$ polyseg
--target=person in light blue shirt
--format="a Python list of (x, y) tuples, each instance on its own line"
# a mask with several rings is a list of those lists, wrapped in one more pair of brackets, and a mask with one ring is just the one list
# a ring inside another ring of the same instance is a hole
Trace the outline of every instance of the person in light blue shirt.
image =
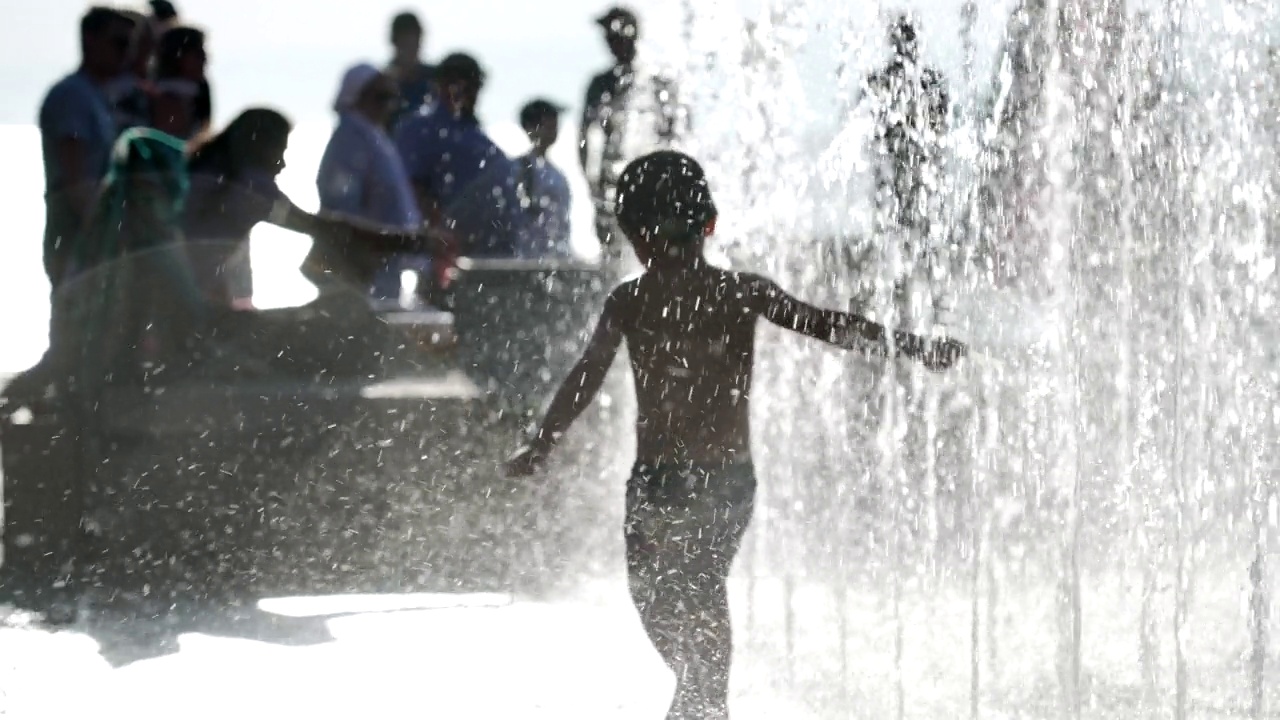
[(80, 28), (82, 55), (81, 67), (52, 87), (41, 105), (38, 122), (41, 135), (46, 187), (46, 227), (44, 239), (44, 264), (52, 287), (58, 289), (67, 265), (69, 248), (79, 233), (108, 168), (111, 150), (118, 133), (113, 110), (106, 92), (107, 85), (124, 71), (132, 41), (134, 22), (124, 14), (105, 8), (92, 8), (83, 17)]
[(547, 154), (559, 137), (559, 117), (564, 108), (545, 100), (539, 99), (526, 104), (520, 114), (520, 123), (532, 142), (531, 151), (517, 160), (523, 208), (529, 220), (521, 254), (527, 257), (566, 257), (572, 254), (570, 243), (570, 220), (571, 198), (569, 184), (563, 173), (548, 160)]
[[(399, 94), (394, 80), (371, 65), (360, 63), (345, 73), (335, 108), (341, 117), (321, 160), (317, 183), (322, 210), (352, 217), (399, 230), (413, 231), (422, 228), (423, 219), (408, 175), (399, 153), (384, 128), (399, 104)], [(399, 256), (375, 278), (373, 293), (377, 300), (397, 301), (401, 294), (401, 273), (406, 270), (416, 270), (423, 277), (418, 286), (425, 290), (426, 276), (430, 269), (429, 257)]]
[(484, 72), (474, 59), (461, 53), (448, 56), (437, 66), (438, 105), (404, 120), (395, 131), (395, 141), (425, 213), (434, 225), (440, 223), (453, 231), (463, 255), (493, 257), (513, 257), (522, 243), (521, 236), (526, 222), (519, 197), (516, 166), (497, 146), (481, 128), (475, 114), (475, 108), (484, 80)]

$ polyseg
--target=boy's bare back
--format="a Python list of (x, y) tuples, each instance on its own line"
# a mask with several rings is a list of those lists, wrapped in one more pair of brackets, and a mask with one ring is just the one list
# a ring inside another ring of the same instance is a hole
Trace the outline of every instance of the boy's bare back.
[(532, 474), (598, 391), (624, 339), (628, 347), (637, 393), (637, 462), (648, 465), (687, 464), (710, 466), (750, 460), (750, 401), (757, 321), (762, 317), (779, 326), (844, 348), (862, 347), (905, 354), (936, 370), (948, 368), (964, 353), (963, 345), (947, 338), (929, 340), (898, 330), (890, 342), (884, 327), (856, 314), (820, 309), (795, 299), (765, 277), (711, 267), (702, 256), (702, 240), (714, 231), (715, 211), (701, 170), (693, 160), (678, 153), (659, 152), (633, 162), (624, 175), (626, 192), (619, 195), (619, 222), (647, 270), (643, 275), (616, 288), (609, 297), (588, 347), (552, 400), (544, 420), (529, 444), (506, 464), (510, 474)]
[(648, 463), (685, 462), (708, 464), (750, 459), (750, 407), (757, 321), (762, 317), (782, 327), (834, 344), (846, 345), (857, 340), (883, 341), (880, 327), (854, 315), (816, 308), (785, 293), (774, 282), (755, 274), (730, 272), (699, 262), (689, 266), (650, 271), (616, 289), (610, 299), (606, 320), (625, 338), (634, 376), (637, 400), (637, 460)]
[(634, 378), (638, 410), (636, 426), (638, 461), (656, 464), (684, 461), (702, 464), (749, 458), (750, 404), (756, 323), (761, 314), (763, 291), (760, 279), (703, 266), (647, 273), (619, 287), (612, 295), (611, 319), (625, 338)]

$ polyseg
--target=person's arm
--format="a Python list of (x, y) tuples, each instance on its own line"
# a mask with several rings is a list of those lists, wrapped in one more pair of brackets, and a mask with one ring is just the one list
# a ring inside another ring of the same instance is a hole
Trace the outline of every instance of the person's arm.
[[(847, 349), (870, 348), (883, 352), (890, 351), (886, 329), (881, 325), (858, 314), (818, 308), (793, 297), (771, 281), (760, 277), (750, 279), (753, 285), (752, 296), (756, 302), (756, 310), (771, 323), (788, 330)], [(931, 369), (939, 370), (947, 368), (965, 354), (964, 344), (946, 338), (930, 341), (912, 333), (896, 330), (893, 334), (893, 349), (922, 362)]]
[(619, 319), (620, 291), (616, 290), (607, 300), (601, 316), (588, 346), (553, 398), (542, 423), (530, 441), (507, 465), (507, 473), (518, 476), (527, 475), (536, 471), (579, 415), (590, 405), (605, 379), (623, 338)]
[(583, 110), (580, 120), (578, 139), (578, 157), (581, 169), (586, 172), (588, 168), (589, 153), (588, 148), (588, 137), (590, 127), (596, 122), (600, 101), (600, 94), (599, 90), (600, 76), (592, 78), (588, 86), (584, 100)]

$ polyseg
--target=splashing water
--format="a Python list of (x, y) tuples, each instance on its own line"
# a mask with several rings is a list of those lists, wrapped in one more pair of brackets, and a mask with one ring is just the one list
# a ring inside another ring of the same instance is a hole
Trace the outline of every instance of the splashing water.
[(745, 583), (736, 617), (745, 618), (745, 662), (779, 663), (790, 690), (830, 714), (840, 707), (866, 717), (1001, 717), (1257, 716), (1275, 703), (1276, 669), (1265, 661), (1271, 631), (1268, 554), (1275, 518), (1270, 453), (1277, 439), (1275, 330), (1274, 177), (1280, 62), (1275, 43), (1280, 13), (1265, 3), (1174, 1), (1168, 4), (1031, 0), (1020, 3), (933, 3), (918, 13), (928, 63), (961, 69), (948, 77), (954, 101), (943, 176), (930, 205), (943, 261), (913, 268), (894, 232), (880, 232), (871, 198), (870, 119), (857, 101), (859, 78), (886, 60), (880, 39), (888, 15), (812, 0), (778, 1), (748, 7), (709, 2), (689, 14), (695, 133), (689, 144), (718, 181), (723, 248), (738, 264), (773, 275), (812, 301), (842, 308), (850, 303), (889, 323), (958, 334), (974, 345), (970, 362), (947, 376), (841, 355), (770, 330), (757, 372), (756, 455), (763, 477), (755, 524), (737, 571)]

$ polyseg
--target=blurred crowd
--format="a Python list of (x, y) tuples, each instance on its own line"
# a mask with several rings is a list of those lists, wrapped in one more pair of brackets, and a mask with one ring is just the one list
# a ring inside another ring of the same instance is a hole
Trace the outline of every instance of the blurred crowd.
[[(42, 258), (54, 294), (50, 357), (81, 340), (86, 320), (71, 322), (60, 298), (69, 284), (127, 257), (146, 255), (148, 265), (133, 272), (110, 316), (117, 327), (163, 328), (171, 340), (200, 333), (211, 317), (254, 312), (249, 236), (264, 221), (314, 238), (302, 272), (319, 288), (356, 285), (373, 311), (446, 307), (456, 257), (541, 259), (570, 257), (571, 192), (564, 173), (547, 158), (559, 138), (563, 104), (535, 95), (517, 117), (530, 142), (526, 154), (510, 158), (490, 137), (476, 113), (489, 73), (474, 56), (460, 51), (431, 62), (424, 53), (426, 26), (418, 15), (403, 11), (389, 22), (390, 62), (355, 62), (337, 80), (331, 108), (337, 118), (315, 179), (320, 202), (318, 212), (303, 211), (278, 186), (292, 127), (286, 115), (270, 107), (245, 108), (221, 129), (214, 125), (215, 91), (208, 79), (210, 38), (166, 0), (152, 0), (147, 11), (91, 7), (80, 20), (81, 64), (51, 87), (39, 110), (47, 209)], [(588, 183), (595, 233), (609, 263), (624, 244), (614, 214), (618, 177), (628, 162), (654, 150), (677, 147), (691, 124), (676, 78), (640, 58), (640, 20), (633, 11), (617, 6), (595, 19), (614, 63), (588, 81), (578, 125), (578, 159)], [(887, 223), (927, 233), (928, 203), (940, 171), (936, 140), (945, 132), (948, 100), (942, 75), (921, 63), (914, 24), (904, 15), (890, 27), (894, 60), (865, 79), (862, 96), (871, 100), (880, 118), (876, 142), (885, 161), (877, 172), (877, 202)]]
[[(208, 78), (210, 38), (166, 0), (152, 0), (145, 11), (100, 6), (88, 9), (79, 22), (81, 64), (51, 87), (39, 109), (47, 208), (42, 258), (54, 294), (50, 357), (85, 331), (60, 310), (68, 287), (125, 257), (148, 256), (150, 264), (129, 276), (129, 301), (117, 303), (116, 321), (152, 329), (163, 306), (172, 335), (198, 333), (205, 318), (254, 311), (249, 239), (253, 227), (264, 222), (309, 235), (315, 240), (302, 271), (323, 293), (327, 283), (363, 285), (371, 309), (443, 307), (456, 256), (539, 259), (570, 257), (571, 193), (564, 172), (547, 159), (558, 138), (563, 104), (537, 96), (525, 103), (517, 118), (530, 139), (527, 153), (509, 158), (490, 137), (476, 115), (488, 71), (469, 53), (454, 53), (433, 62), (424, 57), (425, 25), (412, 11), (396, 15), (389, 25), (390, 63), (354, 62), (337, 81), (332, 108), (337, 120), (315, 178), (320, 204), (317, 212), (304, 211), (281, 191), (276, 180), (283, 168), (292, 124), (277, 108), (247, 107), (222, 128), (214, 126), (215, 91)], [(616, 177), (629, 158), (676, 141), (688, 121), (672, 81), (637, 61), (640, 22), (627, 8), (615, 8), (595, 19), (616, 62), (589, 82), (579, 129), (579, 159), (589, 182), (597, 236), (608, 249), (621, 246), (611, 212)]]

